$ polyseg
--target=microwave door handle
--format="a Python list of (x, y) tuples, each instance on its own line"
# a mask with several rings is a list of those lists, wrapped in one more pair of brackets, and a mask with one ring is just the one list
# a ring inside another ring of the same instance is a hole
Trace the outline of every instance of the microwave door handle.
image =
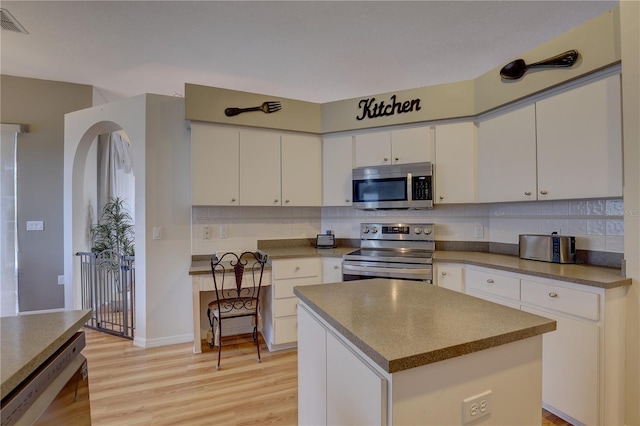
[(412, 173), (408, 172), (410, 173), (407, 173), (407, 186), (406, 190), (407, 190), (406, 198), (410, 205), (412, 204), (412, 187), (413, 189), (412, 182)]

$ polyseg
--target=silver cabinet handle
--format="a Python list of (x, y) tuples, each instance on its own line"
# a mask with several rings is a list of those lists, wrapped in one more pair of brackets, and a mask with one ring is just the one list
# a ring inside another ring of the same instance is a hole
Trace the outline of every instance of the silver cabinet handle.
[(485, 282), (490, 283), (494, 283), (494, 280), (492, 279), (487, 279), (487, 281)]
[(443, 196), (439, 196), (439, 199), (442, 200), (445, 198)]
[(300, 269), (299, 265), (298, 267), (297, 265), (295, 268), (295, 271), (299, 271)]
[(333, 269), (334, 267), (334, 270), (340, 269), (341, 268), (337, 265), (334, 265)]
[(388, 162), (388, 158), (384, 158), (384, 160), (383, 158), (384, 162)]
[(232, 203), (236, 202), (236, 200), (237, 199), (233, 198), (231, 200)]
[(278, 199), (274, 199), (274, 203), (278, 203), (280, 201)]
[(443, 276), (447, 275), (448, 274), (444, 271), (440, 274)]
[(347, 203), (351, 201), (349, 199), (345, 199), (346, 204)]
[(286, 203), (290, 203), (290, 200), (287, 199), (285, 202)]
[(394, 157), (396, 158), (394, 159), (396, 162), (400, 160), (399, 159), (398, 157)]
[(558, 297), (558, 294), (554, 292), (550, 292), (549, 295), (549, 297), (554, 298)]
[(545, 195), (549, 192), (546, 190), (542, 190), (541, 189), (540, 194)]
[(532, 193), (529, 191), (527, 191), (524, 193), (526, 196), (530, 196)]

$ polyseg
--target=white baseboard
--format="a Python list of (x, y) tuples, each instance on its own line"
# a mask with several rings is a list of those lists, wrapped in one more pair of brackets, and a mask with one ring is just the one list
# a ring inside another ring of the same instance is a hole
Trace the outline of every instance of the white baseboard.
[(188, 334), (169, 336), (158, 338), (150, 339), (146, 339), (138, 337), (134, 337), (133, 344), (134, 346), (144, 348), (148, 348), (164, 346), (172, 345), (176, 344), (189, 343), (193, 342), (194, 338), (194, 334), (189, 332)]

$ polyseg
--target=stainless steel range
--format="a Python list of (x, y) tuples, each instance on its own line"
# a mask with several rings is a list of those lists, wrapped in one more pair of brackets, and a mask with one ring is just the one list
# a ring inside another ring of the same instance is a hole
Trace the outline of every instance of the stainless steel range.
[(435, 249), (434, 224), (428, 223), (395, 223), (391, 224), (379, 223), (362, 223), (360, 234), (360, 249), (343, 256), (343, 280), (347, 281), (371, 278), (382, 278), (416, 280), (432, 283), (433, 276), (432, 263), (433, 253)]

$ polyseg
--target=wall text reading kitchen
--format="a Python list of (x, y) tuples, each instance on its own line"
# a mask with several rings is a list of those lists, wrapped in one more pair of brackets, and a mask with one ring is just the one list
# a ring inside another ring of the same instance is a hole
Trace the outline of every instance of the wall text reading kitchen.
[(421, 108), (420, 103), (420, 99), (415, 99), (402, 102), (396, 102), (396, 94), (390, 97), (390, 101), (387, 105), (383, 100), (375, 104), (375, 98), (364, 99), (360, 100), (358, 107), (362, 110), (360, 116), (356, 116), (356, 120), (362, 120), (366, 118), (374, 118), (386, 116), (415, 111), (419, 111)]

